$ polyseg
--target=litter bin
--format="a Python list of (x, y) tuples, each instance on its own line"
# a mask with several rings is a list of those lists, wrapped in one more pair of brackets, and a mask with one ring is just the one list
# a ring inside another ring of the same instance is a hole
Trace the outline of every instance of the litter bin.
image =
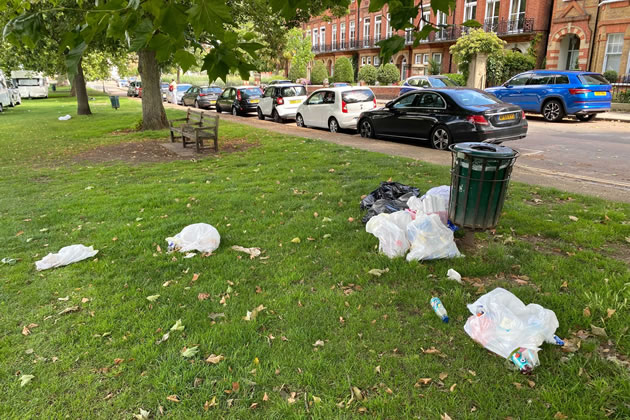
[(113, 108), (117, 110), (120, 106), (119, 97), (117, 96), (110, 96), (110, 101)]
[(451, 190), (449, 209), (449, 220), (458, 227), (473, 229), (487, 229), (494, 228), (498, 223), (504, 202), (513, 166), (519, 153), (508, 147), (486, 143), (460, 143), (449, 146), (452, 153)]

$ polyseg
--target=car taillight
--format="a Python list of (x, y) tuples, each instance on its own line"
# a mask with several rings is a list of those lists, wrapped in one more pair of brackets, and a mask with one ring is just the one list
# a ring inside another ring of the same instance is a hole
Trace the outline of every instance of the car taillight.
[(199, 96), (202, 97), (207, 96), (207, 94), (205, 93), (200, 93)]
[(237, 90), (237, 98), (240, 102), (241, 100), (241, 94), (240, 90)]
[(342, 113), (348, 113), (347, 105), (345, 101), (342, 100), (341, 104), (342, 106)]
[(487, 120), (483, 115), (471, 115), (466, 118), (466, 120), (474, 124), (481, 125), (489, 125), (489, 124)]
[(587, 89), (575, 88), (571, 88), (570, 87), (569, 92), (571, 95), (586, 94), (591, 92), (591, 90)]
[(284, 101), (282, 97), (277, 97), (276, 100), (276, 104), (279, 105), (283, 105), (284, 103)]
[(373, 101), (374, 108), (378, 107), (377, 106), (376, 98), (374, 98)]
[(522, 112), (522, 120), (525, 120), (526, 118), (525, 112), (523, 110)]

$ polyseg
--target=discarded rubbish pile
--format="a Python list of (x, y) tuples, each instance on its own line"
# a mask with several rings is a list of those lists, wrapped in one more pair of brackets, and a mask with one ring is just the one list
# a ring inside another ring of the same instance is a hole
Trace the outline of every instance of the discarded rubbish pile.
[(95, 255), (100, 251), (94, 250), (92, 246), (88, 247), (80, 244), (63, 247), (56, 254), (50, 253), (39, 261), (36, 261), (36, 269), (40, 271), (52, 268), (63, 266), (89, 258)]
[(172, 237), (165, 238), (168, 243), (168, 250), (172, 251), (187, 252), (196, 250), (205, 253), (211, 253), (219, 247), (220, 243), (220, 235), (216, 228), (211, 225), (204, 223), (198, 223), (186, 226), (181, 232)]
[(419, 199), (419, 189), (392, 182), (382, 182), (380, 187), (362, 200), (361, 209), (369, 209), (363, 220), (366, 224), (366, 232), (370, 233), (379, 239), (379, 251), (391, 258), (406, 256), (407, 261), (416, 260), (427, 260), (457, 257), (461, 255), (458, 250), (454, 241), (453, 231), (447, 227), (448, 219), (448, 203), (450, 192), (450, 187), (444, 186), (433, 188)]
[(554, 312), (537, 304), (526, 305), (513, 294), (503, 288), (497, 288), (482, 296), (475, 302), (467, 306), (472, 314), (468, 319), (464, 327), (467, 334), (485, 348), (513, 362), (523, 374), (528, 374), (540, 363), (537, 354), (543, 341), (558, 345), (564, 345), (563, 341), (554, 334), (559, 325), (557, 318)]

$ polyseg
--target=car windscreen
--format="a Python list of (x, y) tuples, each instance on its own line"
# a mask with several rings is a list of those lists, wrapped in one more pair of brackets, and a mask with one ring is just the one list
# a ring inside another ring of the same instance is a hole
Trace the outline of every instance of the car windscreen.
[(445, 77), (441, 78), (434, 77), (430, 77), (429, 79), (433, 87), (454, 87), (458, 86), (458, 85), (449, 79)]
[(346, 103), (372, 102), (375, 98), (373, 92), (368, 89), (364, 89), (360, 90), (355, 90), (344, 92), (342, 94), (342, 100)]
[(192, 85), (178, 85), (177, 87), (177, 91), (180, 92), (184, 92), (188, 90)]
[(475, 106), (490, 105), (500, 103), (501, 101), (497, 99), (497, 98), (486, 93), (480, 92), (473, 90), (459, 90), (450, 92), (451, 97), (461, 106)]
[(17, 79), (17, 82), (19, 86), (39, 86), (40, 84), (40, 79), (30, 78), (25, 78), (21, 79)]
[(216, 87), (207, 87), (201, 89), (201, 93), (208, 94), (221, 94), (222, 90), (221, 88)]
[(608, 85), (611, 83), (601, 75), (597, 74), (580, 74), (582, 75), (578, 75), (578, 78), (583, 84), (588, 85)]
[(258, 88), (246, 88), (244, 89), (240, 89), (241, 95), (242, 95), (244, 99), (246, 99), (250, 97), (258, 97), (262, 96), (262, 91)]
[(289, 87), (285, 87), (281, 88), (281, 96), (284, 97), (305, 96), (306, 96), (306, 88), (303, 86), (291, 86)]

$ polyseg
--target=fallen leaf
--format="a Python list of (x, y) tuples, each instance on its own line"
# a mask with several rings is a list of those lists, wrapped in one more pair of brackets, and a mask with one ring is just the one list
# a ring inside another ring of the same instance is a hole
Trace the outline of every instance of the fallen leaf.
[(258, 407), (258, 403), (255, 402), (253, 403), (249, 406), (249, 409), (256, 409)]
[(566, 288), (564, 289), (568, 288), (568, 283), (569, 282), (565, 281), (561, 284), (561, 288)]
[(27, 326), (25, 325), (22, 330), (22, 334), (25, 336), (30, 335), (31, 333), (31, 332)]
[(428, 385), (432, 380), (432, 378), (421, 378), (417, 380), (417, 385), (421, 384), (424, 385)]
[(210, 294), (206, 293), (199, 293), (197, 297), (199, 301), (202, 301), (207, 299), (210, 298)]
[(205, 361), (208, 363), (214, 364), (218, 364), (221, 361), (225, 359), (226, 358), (222, 355), (217, 355), (211, 354)]
[(181, 402), (180, 398), (176, 395), (168, 395), (166, 399), (170, 401), (178, 403)]
[(76, 312), (80, 310), (81, 309), (77, 306), (73, 306), (71, 307), (65, 308), (65, 309), (58, 313), (58, 315), (61, 315), (73, 312)]
[(225, 314), (223, 313), (212, 313), (207, 316), (214, 321), (219, 318), (225, 317)]
[(365, 407), (359, 407), (357, 411), (361, 414), (365, 414), (367, 412), (367, 408)]
[(23, 234), (24, 234), (24, 231), (20, 231), (18, 232), (17, 232), (15, 236), (18, 237)]
[(161, 339), (157, 340), (156, 343), (158, 345), (163, 342), (168, 340), (170, 335), (168, 332), (164, 334)]
[(560, 420), (569, 418), (569, 417), (560, 412), (558, 412), (554, 415), (554, 419)]
[(31, 380), (35, 378), (35, 376), (33, 375), (25, 374), (27, 375), (23, 375), (18, 379), (21, 381), (20, 386), (23, 387), (28, 384)]
[(314, 347), (321, 346), (323, 347), (325, 345), (324, 341), (320, 340), (317, 340), (313, 345)]
[(238, 392), (238, 391), (240, 388), (240, 384), (237, 382), (233, 382), (232, 385), (232, 392)]
[(384, 273), (390, 272), (389, 271), (388, 267), (384, 269), (372, 269), (367, 273), (378, 277), (379, 277)]
[(88, 298), (84, 298), (86, 297), (82, 298), (81, 303), (86, 303), (90, 301), (90, 299)]
[(365, 398), (362, 394), (361, 390), (357, 387), (356, 386), (352, 386), (352, 390), (355, 398), (358, 400), (364, 400)]
[(205, 411), (208, 411), (208, 409), (217, 405), (216, 400), (216, 396), (213, 396), (211, 400), (205, 402), (203, 407)]
[(448, 377), (448, 373), (447, 372), (443, 372), (439, 374), (439, 379), (443, 381), (444, 380)]
[(178, 319), (174, 325), (170, 328), (170, 331), (183, 331), (185, 328), (186, 327), (182, 325), (182, 323), (181, 319)]
[(583, 315), (586, 317), (590, 317), (591, 316), (591, 312), (589, 307), (585, 307), (583, 311)]
[(452, 420), (452, 418), (446, 413), (445, 413), (441, 415), (441, 420)]
[(59, 298), (58, 297), (58, 301), (67, 301), (69, 300), (69, 296), (65, 296), (67, 297)]
[(602, 337), (607, 337), (607, 334), (604, 328), (598, 327), (591, 324), (591, 331), (592, 331), (594, 335)]
[(161, 285), (164, 287), (168, 287), (172, 282), (172, 280), (170, 280), (165, 282)]
[(379, 374), (381, 373), (381, 369), (380, 365), (378, 366), (376, 366), (374, 370), (376, 374), (377, 373)]
[(569, 219), (575, 222), (577, 222), (579, 219), (577, 217), (573, 216), (569, 216)]
[(625, 237), (626, 242), (630, 243), (630, 235), (629, 237)]
[[(331, 222), (332, 220), (332, 219), (328, 217), (324, 217), (322, 220), (322, 222)], [(630, 237), (628, 238), (626, 239), (630, 239)], [(629, 241), (630, 243), (630, 240)]]
[(294, 238), (290, 241), (293, 243), (300, 243), (301, 241), (299, 237), (295, 237), (297, 238)]
[(141, 408), (140, 409), (139, 408), (140, 412), (139, 414), (133, 414), (134, 418), (141, 420), (147, 420), (149, 419), (150, 411), (145, 410)]
[(32, 354), (34, 351), (34, 349), (30, 348), (24, 351), (26, 352), (24, 353), (28, 354)]
[(160, 296), (159, 294), (155, 295), (152, 295), (147, 297), (146, 299), (151, 302), (155, 302)]
[(353, 217), (349, 217), (348, 220), (348, 222), (352, 223), (353, 221), (354, 223), (354, 218)]
[(261, 251), (260, 248), (253, 247), (247, 248), (241, 246), (235, 245), (230, 248), (232, 249), (239, 252), (243, 252), (248, 254), (250, 255), (250, 259), (253, 259), (261, 255)]
[(516, 388), (516, 389), (520, 390), (522, 388), (522, 384), (517, 382), (513, 382), (513, 384)]
[(190, 358), (194, 356), (199, 352), (198, 347), (199, 346), (195, 346), (190, 348), (185, 348), (181, 351), (181, 355), (186, 358)]
[(613, 309), (608, 308), (607, 311), (607, 318), (611, 318), (615, 313), (616, 311), (617, 310)]
[(269, 400), (269, 398), (266, 392), (265, 392), (263, 396), (262, 401), (266, 401), (265, 402)]
[(265, 309), (266, 309), (262, 304), (258, 306), (251, 311), (247, 311), (247, 313), (245, 317), (243, 317), (243, 320), (249, 321), (253, 320), (257, 317), (258, 313)]
[(192, 282), (196, 281), (199, 277), (199, 274), (198, 273), (194, 273), (191, 281)]
[(534, 381), (530, 380), (528, 380), (528, 385), (530, 388), (534, 388), (536, 384), (535, 383)]
[(455, 382), (449, 389), (451, 393), (452, 392), (453, 392), (455, 388), (457, 385)]

